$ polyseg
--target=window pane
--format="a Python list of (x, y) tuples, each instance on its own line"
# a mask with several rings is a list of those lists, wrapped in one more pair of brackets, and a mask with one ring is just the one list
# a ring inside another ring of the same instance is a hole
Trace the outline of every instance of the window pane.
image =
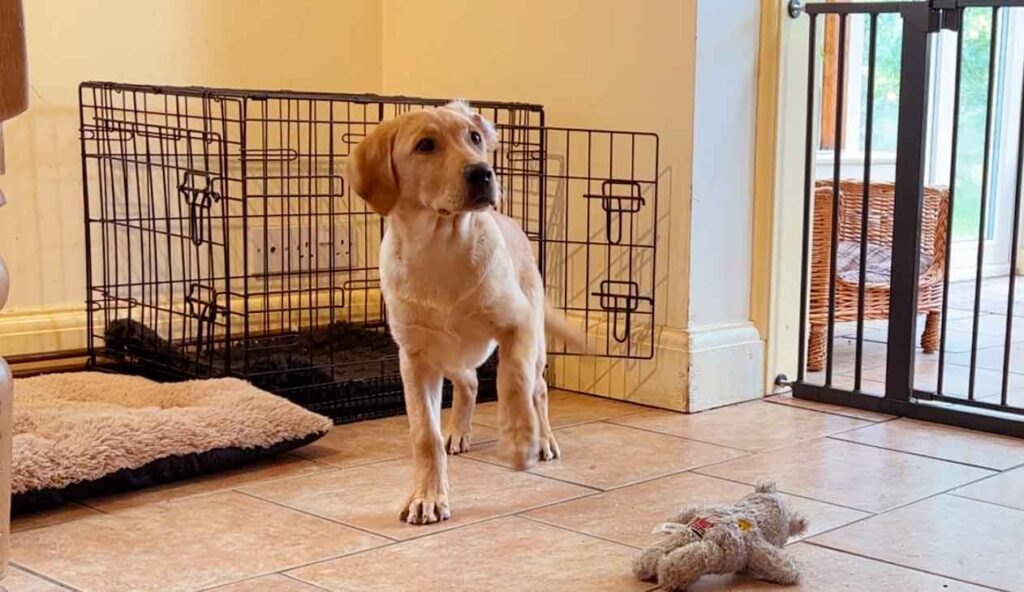
[[(878, 16), (873, 125), (873, 152), (895, 152), (897, 135), (902, 34), (902, 18), (896, 14), (883, 14)], [(867, 82), (870, 46), (869, 39), (869, 21), (865, 20), (863, 25), (865, 30), (860, 72), (862, 79), (862, 94), (859, 107), (861, 114), (860, 136), (858, 140), (858, 149), (863, 151), (866, 145), (866, 128)]]
[(985, 148), (986, 111), (992, 26), (991, 9), (967, 9), (965, 13), (965, 19), (960, 106), (960, 122), (957, 152), (956, 194), (953, 216), (953, 240), (976, 240), (979, 222), (983, 176), (983, 163)]

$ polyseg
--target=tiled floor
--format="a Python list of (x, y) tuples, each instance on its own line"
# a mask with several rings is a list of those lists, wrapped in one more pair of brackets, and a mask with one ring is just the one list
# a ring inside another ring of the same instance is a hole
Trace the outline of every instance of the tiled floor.
[[(686, 503), (737, 499), (758, 479), (772, 478), (811, 522), (809, 533), (788, 548), (803, 564), (803, 583), (793, 590), (873, 592), (999, 590), (1024, 590), (1024, 442), (779, 397), (688, 416), (557, 392), (551, 410), (565, 458), (524, 472), (510, 471), (493, 452), (495, 405), (481, 405), (476, 432), (484, 439), (471, 454), (451, 460), (453, 520), (418, 528), (398, 522), (396, 514), (410, 476), (403, 417), (338, 427), (329, 436), (297, 453), (254, 467), (171, 486), (99, 500), (15, 520), (11, 573), (3, 583), (10, 592), (118, 592), (215, 590), (220, 592), (643, 591), (652, 589), (630, 577), (630, 560), (638, 548), (656, 539), (650, 528)], [(693, 589), (698, 592), (776, 589), (740, 576), (709, 577)]]
[[(978, 307), (976, 368), (974, 382), (974, 399), (989, 403), (1001, 402), (1008, 311), (1009, 277), (985, 278)], [(975, 321), (975, 284), (973, 280), (956, 282), (950, 285), (950, 296), (948, 304), (942, 394), (955, 398), (968, 397)], [(1024, 409), (1024, 278), (1017, 276), (1010, 338), (1007, 404)], [(888, 323), (884, 320), (865, 321), (862, 366), (862, 391), (880, 396), (885, 389)], [(836, 324), (834, 348), (833, 385), (843, 389), (852, 389), (854, 384), (857, 325), (854, 321)], [(919, 348), (916, 363), (915, 389), (936, 393), (938, 385), (939, 353), (926, 354)], [(824, 384), (825, 372), (808, 373), (807, 382), (814, 384)], [(919, 319), (919, 332), (923, 330), (924, 316)]]

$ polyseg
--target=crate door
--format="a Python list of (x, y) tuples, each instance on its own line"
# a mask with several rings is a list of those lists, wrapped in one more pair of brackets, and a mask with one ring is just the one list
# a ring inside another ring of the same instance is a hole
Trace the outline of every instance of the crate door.
[[(654, 306), (659, 141), (656, 134), (647, 133), (565, 128), (545, 128), (541, 150), (541, 202), (542, 237), (538, 245), (540, 263), (545, 279), (548, 299), (576, 325), (586, 327), (592, 355), (615, 358), (648, 359), (653, 357)], [(551, 354), (573, 354), (556, 342), (550, 346)]]

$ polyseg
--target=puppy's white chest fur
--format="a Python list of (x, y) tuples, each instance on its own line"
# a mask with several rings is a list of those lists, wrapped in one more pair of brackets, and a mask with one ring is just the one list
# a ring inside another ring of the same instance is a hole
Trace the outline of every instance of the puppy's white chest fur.
[(483, 212), (440, 219), (431, 213), (395, 220), (389, 228), (382, 244), (380, 267), (383, 293), (387, 306), (392, 334), (401, 347), (428, 355), (444, 367), (476, 367), (493, 351), (497, 334), (516, 320), (522, 310), (529, 309), (529, 304), (518, 283), (514, 264), (508, 253), (500, 230), (490, 214)]

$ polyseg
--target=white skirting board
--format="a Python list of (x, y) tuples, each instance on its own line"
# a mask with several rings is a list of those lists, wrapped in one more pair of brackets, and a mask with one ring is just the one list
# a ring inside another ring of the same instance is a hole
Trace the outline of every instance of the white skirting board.
[(764, 359), (765, 343), (752, 323), (742, 323), (693, 328), (689, 332), (690, 341), (689, 362), (689, 412), (696, 412), (759, 398), (764, 395)]
[(10, 356), (82, 349), (86, 347), (86, 315), (83, 307), (67, 307), (29, 310), (21, 312), (8, 311), (0, 315), (0, 355)]

